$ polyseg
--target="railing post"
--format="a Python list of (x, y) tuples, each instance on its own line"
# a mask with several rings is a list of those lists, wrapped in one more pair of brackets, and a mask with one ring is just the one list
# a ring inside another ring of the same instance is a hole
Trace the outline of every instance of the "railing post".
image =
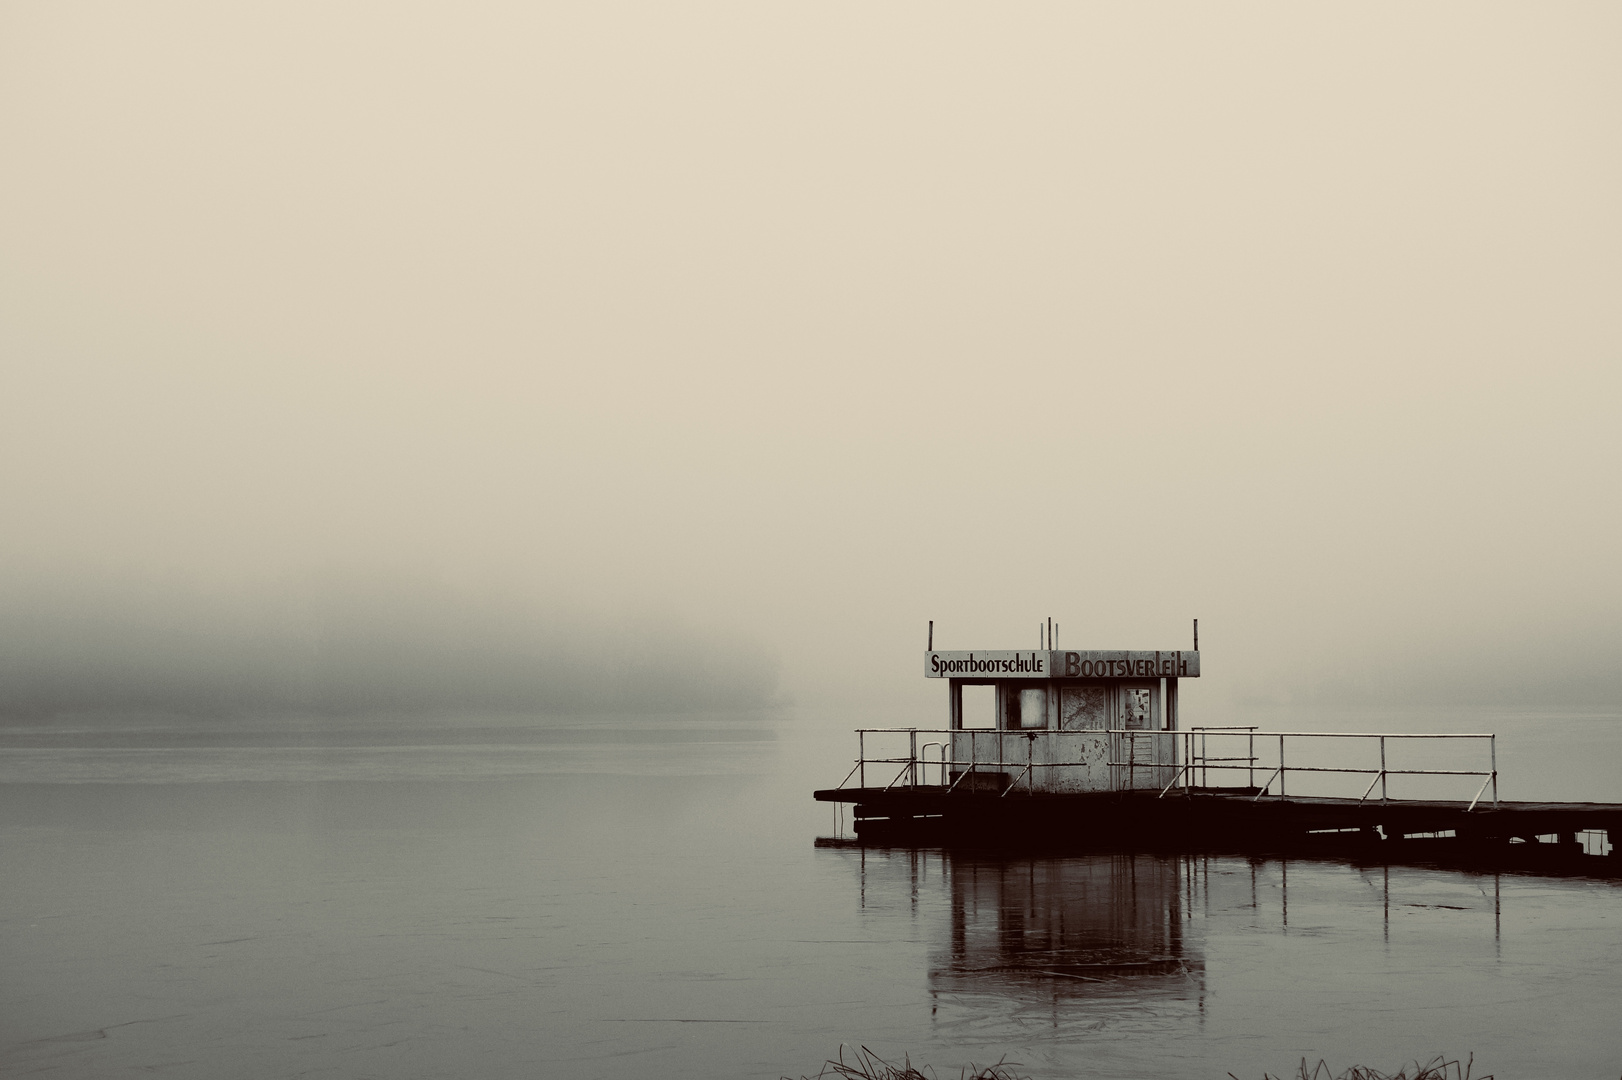
[(1493, 804), (1496, 809), (1498, 804), (1496, 760), (1496, 734), (1489, 734), (1489, 742), (1491, 758), (1491, 773), (1493, 797)]
[(1106, 728), (1107, 766), (1110, 790), (1117, 791), (1122, 789), (1120, 782), (1120, 774), (1118, 746), (1118, 739), (1114, 731)]
[(1254, 789), (1254, 769), (1255, 755), (1254, 740), (1255, 736), (1254, 732), (1254, 728), (1248, 733), (1248, 746), (1249, 770), (1248, 774), (1249, 778), (1249, 787)]
[(1279, 769), (1280, 791), (1280, 799), (1285, 798), (1286, 792), (1285, 765), (1285, 736), (1280, 733), (1279, 740), (1279, 748), (1280, 764)]
[(918, 762), (917, 739), (917, 728), (912, 728), (909, 733), (910, 745), (910, 786), (916, 789), (917, 783)]
[(859, 758), (858, 762), (859, 774), (859, 788), (865, 789), (865, 732), (859, 729), (858, 731), (859, 745)]
[(1386, 740), (1385, 735), (1380, 735), (1380, 757), (1381, 771), (1380, 776), (1382, 795), (1382, 804), (1387, 803), (1387, 777)]

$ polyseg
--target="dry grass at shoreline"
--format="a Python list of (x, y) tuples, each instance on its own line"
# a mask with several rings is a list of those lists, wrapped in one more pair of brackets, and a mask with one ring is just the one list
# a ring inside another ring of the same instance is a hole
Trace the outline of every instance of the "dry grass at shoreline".
[[(1473, 1053), (1464, 1062), (1439, 1055), (1423, 1065), (1416, 1060), (1412, 1065), (1412, 1073), (1407, 1065), (1394, 1074), (1388, 1074), (1363, 1066), (1354, 1066), (1340, 1073), (1334, 1073), (1323, 1059), (1309, 1069), (1308, 1061), (1303, 1058), (1296, 1073), (1287, 1080), (1493, 1080), (1492, 1076), (1472, 1078)], [(1286, 1080), (1265, 1074), (1263, 1080)], [(1232, 1080), (1239, 1080), (1231, 1073), (1227, 1073)]]
[[(898, 1066), (879, 1057), (865, 1046), (856, 1051), (850, 1061), (845, 1061), (846, 1047), (841, 1045), (837, 1059), (828, 1059), (814, 1077), (801, 1076), (800, 1080), (901, 1080), (940, 1080), (932, 1067), (925, 1066), (926, 1072), (912, 1066), (908, 1057)], [(960, 1070), (959, 1080), (1030, 1080), (1011, 1071), (1014, 1064), (1001, 1060), (994, 1065), (979, 1067), (971, 1064)], [(785, 1076), (780, 1080), (791, 1080)]]
[[(1365, 1066), (1354, 1066), (1340, 1073), (1334, 1073), (1322, 1058), (1314, 1067), (1303, 1057), (1296, 1073), (1286, 1078), (1277, 1078), (1265, 1073), (1262, 1080), (1493, 1080), (1492, 1076), (1472, 1077), (1473, 1055), (1462, 1061), (1438, 1055), (1427, 1063), (1414, 1062), (1391, 1075)], [(900, 1066), (880, 1058), (865, 1046), (854, 1052), (851, 1060), (846, 1060), (846, 1047), (841, 1046), (837, 1058), (828, 1060), (814, 1077), (801, 1076), (798, 1080), (940, 1080), (932, 1067), (915, 1068), (906, 1056)], [(982, 1067), (971, 1064), (961, 1069), (958, 1080), (1030, 1080), (1012, 1070), (1018, 1064), (999, 1060), (996, 1064)], [(1232, 1072), (1225, 1074), (1232, 1080), (1238, 1080)]]

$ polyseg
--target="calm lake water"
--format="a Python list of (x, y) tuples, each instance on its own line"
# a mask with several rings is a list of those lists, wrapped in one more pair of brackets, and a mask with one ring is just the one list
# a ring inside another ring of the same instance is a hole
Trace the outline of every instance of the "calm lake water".
[[(0, 1072), (83, 1078), (145, 1073), (176, 1077), (773, 1077), (811, 1074), (843, 1044), (936, 1065), (942, 1074), (1007, 1057), (1032, 1077), (1257, 1077), (1289, 1071), (1302, 1056), (1395, 1069), (1403, 1060), (1470, 1053), (1497, 1077), (1615, 1077), (1622, 1073), (1622, 886), (1610, 882), (1236, 858), (988, 858), (813, 846), (835, 828), (834, 811), (808, 795), (844, 775), (858, 718), (802, 712), (768, 717), (284, 721), (68, 721), (0, 726)], [(1622, 725), (1615, 717), (1315, 716), (1318, 729), (1498, 730), (1504, 797), (1622, 800)]]

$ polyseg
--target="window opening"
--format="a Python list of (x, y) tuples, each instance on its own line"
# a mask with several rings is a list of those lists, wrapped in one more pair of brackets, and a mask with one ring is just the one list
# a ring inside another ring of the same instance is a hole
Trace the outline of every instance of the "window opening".
[(995, 687), (990, 685), (966, 685), (961, 687), (962, 697), (962, 728), (967, 729), (996, 729)]

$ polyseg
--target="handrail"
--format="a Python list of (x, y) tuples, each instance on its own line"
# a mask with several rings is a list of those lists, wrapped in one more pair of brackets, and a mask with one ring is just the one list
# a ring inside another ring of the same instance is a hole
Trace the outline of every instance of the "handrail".
[[(1172, 734), (1189, 732), (1248, 731), (1249, 727), (1221, 729), (1213, 727), (1197, 727), (1172, 731), (1164, 729), (1089, 728), (1083, 729), (1034, 728), (1028, 729), (976, 728), (927, 728), (894, 727), (890, 728), (857, 728), (852, 731), (867, 733), (963, 733), (1013, 735), (1045, 734), (1050, 735), (1147, 734)], [(1493, 732), (1466, 733), (1358, 732), (1266, 731), (1256, 728), (1259, 733), (1269, 736), (1343, 738), (1404, 738), (1427, 739), (1441, 738), (1488, 739), (1496, 738)]]
[[(899, 771), (880, 791), (894, 790), (912, 770), (912, 786), (917, 788), (916, 771), (919, 766), (940, 766), (943, 771), (943, 783), (949, 793), (955, 790), (967, 776), (984, 768), (1017, 769), (1013, 783), (1003, 790), (1005, 795), (1036, 769), (1074, 767), (1090, 764), (1085, 760), (1031, 761), (1030, 756), (1036, 737), (1053, 735), (1073, 737), (1131, 736), (1137, 739), (1174, 739), (1178, 732), (1158, 729), (934, 729), (898, 728), (858, 728), (861, 757), (837, 787), (842, 790), (853, 776), (860, 774), (859, 788), (865, 787), (865, 765), (899, 765)], [(981, 759), (976, 752), (984, 735), (997, 737), (999, 751), (1004, 739), (1022, 736), (1027, 743), (1027, 761), (1005, 760), (1000, 752), (995, 759)], [(867, 756), (865, 750), (866, 736), (872, 734), (907, 735), (907, 750), (899, 755)], [(1128, 783), (1133, 783), (1135, 771), (1142, 768), (1167, 769), (1176, 767), (1175, 761), (1109, 761), (1104, 763), (1107, 767), (1129, 770)], [(965, 763), (950, 755), (951, 737), (968, 735), (970, 759)], [(947, 737), (942, 741), (917, 742), (919, 734), (939, 734)], [(927, 759), (927, 748), (940, 747), (940, 758), (933, 760)], [(945, 781), (955, 768), (962, 769), (947, 785)]]
[(927, 759), (927, 750), (932, 746), (939, 748), (941, 752), (940, 764), (942, 771), (942, 784), (947, 773), (946, 761), (947, 757), (947, 746), (945, 742), (929, 741), (919, 746), (919, 759), (921, 764), (926, 766), (932, 763)]
[[(1175, 770), (1156, 796), (1162, 799), (1181, 783), (1191, 791), (1189, 778), (1211, 769), (1249, 772), (1254, 802), (1269, 794), (1274, 780), (1279, 782), (1278, 798), (1286, 798), (1285, 779), (1289, 773), (1327, 773), (1371, 776), (1371, 782), (1356, 802), (1362, 804), (1380, 787), (1382, 802), (1388, 801), (1387, 782), (1391, 776), (1482, 776), (1483, 782), (1468, 806), (1473, 811), (1491, 789), (1492, 806), (1498, 805), (1495, 733), (1343, 732), (1262, 732), (1251, 724), (1222, 727), (1194, 727), (1181, 731), (1115, 728), (1103, 729), (858, 728), (859, 758), (838, 786), (841, 790), (858, 773), (865, 789), (865, 765), (900, 765), (900, 770), (882, 790), (892, 790), (910, 773), (910, 786), (944, 787), (947, 794), (956, 791), (965, 778), (984, 769), (1019, 770), (1000, 794), (1006, 797), (1028, 776), (1035, 791), (1035, 770), (1072, 767), (1101, 763), (1076, 760), (1034, 761), (1030, 757), (1036, 737), (1109, 738), (1109, 758), (1101, 764), (1111, 769), (1111, 790), (1135, 790), (1138, 769)], [(1387, 761), (1386, 741), (1390, 739), (1487, 739), (1490, 756), (1489, 769), (1392, 769)], [(1287, 739), (1342, 739), (1379, 740), (1379, 767), (1286, 765), (1285, 752)], [(908, 734), (909, 746), (905, 756), (868, 757), (864, 751), (868, 734)], [(1253, 749), (1256, 735), (1279, 740), (1278, 765), (1257, 788), (1254, 773), (1261, 764)], [(1204, 752), (1208, 737), (1246, 737), (1253, 752), (1247, 755), (1213, 757)], [(1023, 736), (1027, 743), (1027, 761), (1003, 760), (1008, 738)], [(1170, 740), (1171, 750), (1156, 749), (1149, 760), (1140, 760), (1138, 745), (1143, 741)], [(919, 784), (919, 766), (940, 766), (941, 785)], [(951, 753), (956, 738), (967, 736), (969, 759), (961, 762)], [(985, 760), (978, 752), (984, 735), (996, 740), (994, 758)], [(918, 734), (942, 734), (943, 740), (918, 743)], [(927, 759), (930, 746), (941, 750), (938, 760)], [(1182, 762), (1176, 761), (1178, 736), (1183, 744)], [(1130, 739), (1123, 748), (1121, 736)]]
[(851, 776), (856, 774), (862, 763), (859, 760), (858, 764), (853, 766), (853, 767), (843, 780), (836, 786), (836, 790), (843, 788), (845, 783), (847, 783)]
[(1192, 767), (1192, 763), (1186, 762), (1181, 766), (1171, 782), (1166, 785), (1161, 791), (1157, 798), (1164, 798), (1167, 793), (1176, 785), (1178, 779)]
[(1386, 777), (1386, 771), (1383, 767), (1377, 774), (1363, 794), (1358, 800), (1359, 804), (1365, 801), (1372, 792), (1374, 786)]
[[(1368, 800), (1377, 786), (1382, 790), (1381, 802), (1389, 801), (1386, 783), (1391, 776), (1478, 776), (1484, 779), (1466, 811), (1474, 810), (1491, 786), (1493, 806), (1497, 805), (1496, 739), (1495, 733), (1265, 732), (1266, 737), (1277, 737), (1279, 741), (1278, 766), (1257, 790), (1251, 801), (1256, 801), (1269, 792), (1275, 778), (1280, 782), (1279, 798), (1285, 798), (1285, 777), (1290, 773), (1333, 773), (1351, 775), (1372, 775), (1372, 781), (1356, 801), (1360, 804)], [(1487, 741), (1490, 758), (1488, 769), (1390, 768), (1387, 761), (1386, 742), (1391, 739), (1474, 739)], [(1318, 738), (1379, 740), (1379, 767), (1335, 766), (1288, 766), (1284, 755), (1286, 738)], [(1235, 770), (1253, 769), (1255, 758), (1218, 758), (1194, 753), (1190, 746), (1190, 764), (1202, 769), (1209, 768)], [(1206, 732), (1216, 735), (1244, 735), (1253, 741), (1256, 733), (1246, 728), (1229, 729), (1222, 732), (1212, 729), (1190, 729), (1190, 743), (1197, 734), (1203, 737)], [(1218, 764), (1227, 761), (1250, 762), (1242, 765)]]
[[(1268, 731), (1257, 729), (1259, 734), (1264, 734), (1269, 737), (1284, 736), (1293, 738), (1306, 737), (1335, 738), (1401, 738), (1424, 739), (1495, 739), (1495, 733), (1403, 733), (1381, 732), (1328, 732)], [(1190, 729), (1190, 730), (1217, 732), (1218, 728)]]
[(1006, 797), (1018, 784), (1020, 779), (1032, 770), (1032, 763), (1027, 763), (1026, 767), (1017, 775), (1001, 793), (999, 797)]
[(913, 767), (914, 759), (909, 758), (907, 759), (892, 759), (892, 764), (894, 760), (901, 760), (903, 764), (902, 768), (892, 780), (885, 786), (884, 791), (889, 791), (895, 784), (899, 782), (902, 776), (907, 774), (909, 770)]

